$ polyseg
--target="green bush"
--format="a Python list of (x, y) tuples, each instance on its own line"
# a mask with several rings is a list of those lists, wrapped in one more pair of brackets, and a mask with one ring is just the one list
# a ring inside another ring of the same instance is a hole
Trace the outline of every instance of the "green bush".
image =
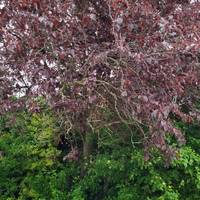
[(173, 161), (170, 166), (166, 166), (161, 156), (157, 155), (154, 156), (151, 161), (145, 163), (143, 153), (140, 147), (122, 145), (120, 138), (115, 138), (114, 143), (115, 145), (111, 152), (106, 148), (113, 145), (113, 140), (111, 139), (101, 145), (103, 152), (95, 157), (90, 162), (86, 163), (87, 172), (86, 176), (75, 183), (69, 199), (76, 200), (80, 199), (89, 200), (138, 200), (142, 199), (149, 200), (198, 200), (200, 196), (200, 157), (199, 150), (200, 138), (198, 134), (200, 130), (200, 128), (197, 124), (187, 125), (180, 122), (176, 124), (185, 132), (187, 140), (187, 145), (181, 148), (177, 155), (178, 159)]
[[(0, 151), (4, 153), (0, 158), (0, 199), (5, 200), (27, 200), (31, 199), (40, 200), (127, 200), (198, 200), (200, 196), (200, 152), (199, 150), (200, 138), (199, 134), (200, 128), (198, 124), (187, 125), (180, 122), (176, 123), (185, 133), (187, 140), (187, 144), (181, 148), (178, 154), (178, 159), (173, 161), (170, 166), (166, 167), (162, 157), (157, 154), (149, 161), (145, 162), (141, 146), (133, 144), (127, 133), (128, 129), (122, 126), (121, 134), (110, 135), (109, 130), (101, 129), (101, 138), (99, 138), (98, 153), (86, 162), (80, 160), (76, 163), (70, 162), (62, 162), (62, 152), (54, 145), (55, 135), (58, 132), (55, 123), (54, 118), (49, 114), (44, 113), (31, 115), (24, 113), (18, 113), (16, 119), (12, 119), (11, 115), (0, 119)], [(80, 166), (84, 166), (84, 176), (80, 174), (83, 174)]]
[(10, 121), (10, 116), (3, 120), (1, 120), (1, 125), (2, 129), (0, 139), (0, 149), (5, 155), (1, 157), (0, 164), (0, 199), (17, 199), (21, 200), (34, 199), (57, 199), (59, 200), (66, 199), (68, 185), (74, 172), (74, 168), (69, 165), (64, 167), (58, 160), (60, 153), (53, 144), (53, 139), (55, 132), (55, 124), (52, 117), (43, 113), (31, 116), (25, 113), (18, 114), (14, 124), (10, 124), (8, 129), (6, 126), (5, 121)]

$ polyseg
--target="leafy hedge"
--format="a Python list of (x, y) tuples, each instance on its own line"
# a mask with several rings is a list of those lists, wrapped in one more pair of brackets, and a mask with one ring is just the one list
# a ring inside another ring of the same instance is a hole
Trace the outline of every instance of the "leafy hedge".
[(200, 155), (197, 147), (200, 140), (194, 137), (194, 133), (200, 130), (199, 127), (194, 125), (190, 126), (186, 126), (183, 124), (179, 124), (186, 131), (188, 139), (188, 144), (180, 149), (180, 151), (178, 155), (179, 159), (173, 161), (170, 166), (166, 167), (162, 158), (157, 155), (149, 162), (144, 162), (143, 152), (138, 148), (124, 147), (120, 147), (113, 149), (112, 154), (106, 154), (106, 153), (98, 155), (88, 164), (87, 176), (83, 179), (78, 180), (74, 186), (69, 199), (77, 200), (81, 199), (94, 200), (102, 199), (109, 200), (138, 200), (142, 199), (153, 200), (167, 200), (190, 199), (192, 200), (199, 199), (200, 195)]
[[(130, 144), (122, 145), (120, 138), (113, 139), (106, 136), (106, 131), (104, 131), (105, 139), (99, 143), (99, 153), (84, 164), (81, 160), (76, 163), (70, 162), (62, 162), (62, 153), (55, 144), (55, 140), (57, 132), (53, 117), (44, 113), (31, 116), (21, 112), (13, 122), (9, 124), (11, 117), (3, 118), (1, 120), (0, 150), (2, 154), (0, 158), (0, 199), (5, 200), (27, 200), (31, 199), (40, 200), (45, 200), (49, 199), (58, 200), (136, 200), (179, 200), (192, 200), (199, 199), (200, 195), (200, 138), (199, 134), (200, 128), (197, 124), (187, 125), (180, 122), (176, 124), (185, 132), (187, 140), (187, 145), (181, 148), (179, 154), (179, 159), (173, 161), (171, 165), (166, 167), (162, 157), (158, 155), (154, 156), (148, 163), (144, 161), (143, 153), (140, 147), (134, 147)], [(84, 165), (85, 169), (85, 176), (82, 177), (80, 167)]]

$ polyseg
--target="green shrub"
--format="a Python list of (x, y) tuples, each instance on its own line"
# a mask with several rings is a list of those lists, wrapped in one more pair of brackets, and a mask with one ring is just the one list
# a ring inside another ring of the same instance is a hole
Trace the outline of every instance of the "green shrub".
[[(177, 125), (182, 129), (186, 136), (187, 140), (187, 144), (181, 148), (178, 154), (178, 159), (173, 161), (170, 166), (166, 167), (162, 157), (155, 152), (155, 156), (149, 161), (145, 163), (142, 149), (140, 146), (133, 143), (126, 133), (128, 129), (122, 127), (121, 134), (111, 135), (108, 130), (101, 129), (101, 138), (99, 138), (98, 153), (86, 162), (79, 160), (78, 163), (68, 162), (63, 163), (60, 158), (62, 154), (54, 144), (54, 139), (57, 131), (54, 119), (50, 114), (43, 113), (39, 114), (29, 115), (24, 112), (18, 113), (14, 123), (8, 123), (13, 116), (8, 116), (0, 119), (1, 128), (0, 143), (0, 151), (4, 152), (0, 159), (0, 199), (5, 200), (29, 200), (29, 199), (42, 200), (111, 200), (198, 200), (200, 195), (200, 154), (199, 150), (200, 136), (198, 135), (200, 128), (198, 124), (188, 125), (178, 121)], [(81, 166), (84, 166), (85, 175), (81, 175)]]
[(153, 157), (151, 161), (147, 162), (144, 161), (144, 157), (141, 148), (129, 145), (130, 146), (125, 145), (123, 146), (120, 139), (115, 138), (114, 147), (111, 152), (109, 147), (113, 145), (113, 140), (110, 138), (110, 142), (102, 143), (100, 147), (104, 150), (89, 162), (86, 163), (87, 173), (84, 178), (77, 180), (73, 187), (70, 198), (74, 200), (80, 199), (91, 200), (138, 200), (142, 199), (153, 200), (198, 200), (200, 196), (200, 159), (199, 148), (200, 139), (198, 135), (200, 128), (198, 125), (188, 125), (181, 123), (176, 124), (183, 129), (187, 138), (187, 145), (181, 148), (178, 154), (178, 159), (173, 161), (170, 166), (167, 167), (161, 156), (157, 155)]
[[(28, 116), (28, 114), (24, 113), (18, 115), (14, 124), (10, 124), (8, 129), (2, 119), (2, 129), (0, 139), (0, 150), (5, 154), (0, 161), (0, 199), (17, 199), (21, 200), (34, 199), (55, 199), (62, 200), (66, 199), (67, 193), (67, 188), (74, 172), (72, 166), (63, 167), (65, 166), (59, 162), (58, 157), (61, 154), (53, 144), (53, 139), (55, 132), (55, 124), (53, 119), (50, 115), (44, 114), (36, 114), (32, 116)], [(9, 120), (10, 116), (5, 120)]]

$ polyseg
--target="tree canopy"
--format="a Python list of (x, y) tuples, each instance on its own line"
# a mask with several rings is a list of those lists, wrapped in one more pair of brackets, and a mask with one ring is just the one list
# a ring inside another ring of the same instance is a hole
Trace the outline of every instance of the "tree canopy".
[[(200, 5), (199, 1), (179, 0), (91, 0), (8, 0), (1, 1), (0, 18), (0, 110), (2, 114), (11, 110), (17, 110), (24, 107), (32, 111), (39, 111), (38, 97), (43, 97), (51, 108), (65, 119), (65, 124), (68, 132), (75, 130), (82, 132), (84, 138), (86, 133), (105, 126), (114, 130), (118, 124), (126, 124), (130, 129), (134, 128), (138, 130), (145, 149), (147, 160), (149, 150), (153, 147), (157, 148), (168, 157), (174, 156), (174, 150), (167, 145), (166, 138), (167, 133), (174, 135), (179, 144), (185, 144), (185, 139), (182, 133), (173, 124), (173, 116), (189, 122), (195, 117), (200, 117), (195, 108), (195, 103), (198, 99), (200, 78), (200, 54), (199, 50), (200, 44)], [(144, 132), (144, 127), (149, 130)]]

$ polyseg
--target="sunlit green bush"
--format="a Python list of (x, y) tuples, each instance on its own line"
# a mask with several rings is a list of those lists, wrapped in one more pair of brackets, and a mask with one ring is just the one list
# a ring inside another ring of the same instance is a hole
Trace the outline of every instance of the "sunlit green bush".
[(55, 132), (55, 124), (52, 117), (46, 114), (37, 114), (30, 116), (25, 113), (20, 113), (14, 121), (13, 123), (6, 125), (5, 121), (8, 122), (11, 120), (11, 116), (1, 121), (1, 127), (2, 127), (0, 139), (0, 149), (4, 154), (0, 159), (0, 199), (18, 199), (22, 200), (33, 199), (56, 199), (61, 200), (66, 198), (69, 181), (74, 172), (72, 167), (62, 165), (58, 160), (60, 153), (53, 144), (53, 139)]

